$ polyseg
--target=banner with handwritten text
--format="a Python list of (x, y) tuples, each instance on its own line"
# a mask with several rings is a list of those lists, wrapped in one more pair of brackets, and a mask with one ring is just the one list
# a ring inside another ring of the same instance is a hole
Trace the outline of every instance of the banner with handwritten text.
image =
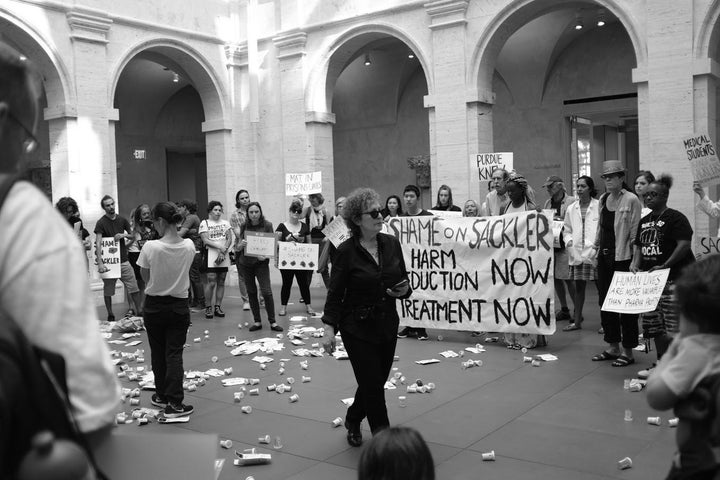
[(635, 273), (614, 271), (613, 278), (601, 310), (611, 312), (635, 314), (650, 312), (655, 310), (668, 278), (670, 269), (662, 269), (651, 272), (641, 272)]
[(286, 196), (307, 195), (314, 193), (322, 193), (322, 175), (320, 171), (316, 172), (310, 173), (289, 173), (285, 175), (286, 181)]
[(278, 242), (278, 269), (310, 270), (314, 272), (318, 267), (319, 244), (314, 244), (287, 242)]

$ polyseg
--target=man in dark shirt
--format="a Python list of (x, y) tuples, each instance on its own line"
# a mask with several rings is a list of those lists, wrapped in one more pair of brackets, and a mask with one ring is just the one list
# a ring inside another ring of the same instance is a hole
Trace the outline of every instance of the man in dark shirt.
[(198, 232), (200, 223), (201, 222), (197, 214), (197, 203), (188, 199), (183, 199), (177, 203), (179, 213), (183, 216), (183, 220), (181, 224), (178, 228), (178, 232), (181, 237), (191, 239), (195, 245), (196, 253), (194, 260), (191, 266), (189, 274), (191, 285), (191, 298), (190, 307), (194, 312), (203, 311), (206, 309), (203, 285), (200, 272), (200, 266), (202, 262), (202, 251), (204, 245)]
[[(409, 185), (404, 188), (403, 196), (407, 207), (401, 216), (432, 216), (432, 214), (426, 210), (421, 208), (419, 204), (420, 192), (419, 188), (415, 185)], [(425, 328), (405, 327), (397, 334), (398, 338), (405, 338), (411, 335), (416, 335), (418, 340), (424, 341), (428, 339), (428, 336)]]
[[(121, 273), (120, 279), (130, 296), (130, 302), (128, 314), (140, 314), (141, 305), (138, 285), (132, 267), (129, 263), (125, 239), (133, 239), (132, 229), (127, 219), (118, 215), (115, 210), (115, 200), (107, 194), (101, 201), (101, 205), (106, 214), (97, 221), (94, 231), (96, 235), (96, 255), (98, 271), (101, 275), (110, 269), (105, 266), (101, 257), (103, 237), (111, 237), (118, 241), (120, 249)], [(104, 300), (108, 315), (107, 320), (111, 322), (115, 320), (112, 308), (112, 297), (115, 293), (116, 279), (103, 279), (104, 287)]]

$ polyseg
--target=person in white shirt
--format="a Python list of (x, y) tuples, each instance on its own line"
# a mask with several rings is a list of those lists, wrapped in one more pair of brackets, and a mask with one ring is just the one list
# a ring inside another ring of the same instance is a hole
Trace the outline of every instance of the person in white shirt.
[(183, 350), (190, 321), (190, 313), (188, 301), (189, 271), (195, 256), (195, 246), (191, 239), (184, 239), (178, 234), (177, 225), (183, 218), (174, 204), (169, 202), (157, 203), (152, 211), (153, 224), (161, 239), (146, 242), (140, 253), (137, 263), (141, 270), (141, 274), (146, 283), (146, 296), (144, 312), (144, 320), (151, 352), (151, 358), (156, 390), (150, 401), (153, 405), (165, 408), (164, 415), (169, 418), (187, 416), (193, 412), (193, 406), (183, 404)]
[(509, 172), (503, 169), (497, 168), (493, 171), (491, 178), (491, 186), (492, 190), (487, 194), (485, 201), (483, 204), (484, 207), (481, 213), (482, 216), (494, 216), (501, 215), (505, 207), (509, 203), (509, 199), (507, 195), (506, 183), (509, 178)]
[[(720, 201), (714, 202), (709, 199), (702, 186), (697, 182), (693, 182), (693, 189), (700, 199), (699, 203), (697, 205), (700, 210), (704, 212), (711, 217), (716, 218), (720, 218)], [(720, 228), (719, 228), (717, 236), (720, 236)]]

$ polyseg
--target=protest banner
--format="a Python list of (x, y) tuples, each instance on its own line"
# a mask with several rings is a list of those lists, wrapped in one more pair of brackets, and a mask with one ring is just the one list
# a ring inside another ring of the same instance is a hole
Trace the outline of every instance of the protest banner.
[(654, 311), (666, 284), (670, 269), (661, 269), (650, 272), (614, 272), (613, 278), (601, 310), (610, 312), (636, 314)]
[(428, 216), (418, 217), (398, 217), (388, 220), (389, 231), (400, 241), (413, 292), (410, 298), (397, 301), (397, 308), (401, 325), (452, 330), (466, 330), (544, 334), (552, 334), (555, 330), (554, 300), (552, 219), (545, 214), (532, 211), (496, 217), (473, 217), (445, 218)]
[[(101, 242), (101, 258), (103, 263), (109, 270), (99, 275), (101, 279), (119, 279), (121, 276), (121, 259), (119, 243), (112, 237), (102, 237)], [(97, 268), (97, 260), (95, 256), (94, 264)]]
[(328, 238), (336, 248), (347, 239), (351, 237), (351, 233), (344, 219), (338, 215), (328, 224), (326, 226), (322, 231), (326, 238)]
[(274, 257), (275, 253), (275, 247), (276, 235), (271, 232), (267, 232), (245, 231), (245, 238), (247, 243), (245, 249), (244, 255), (258, 257)]
[(714, 146), (706, 134), (695, 134), (694, 136), (683, 140), (683, 145), (690, 165), (694, 180), (698, 182), (704, 187), (720, 183), (720, 161)]
[(278, 268), (281, 269), (309, 270), (313, 271), (317, 269), (318, 264), (319, 244), (312, 244), (288, 242), (278, 242)]
[(322, 189), (321, 171), (310, 173), (290, 173), (285, 175), (286, 191), (286, 196), (307, 195), (314, 193), (321, 193)]
[(492, 177), (492, 173), (496, 168), (500, 168), (509, 171), (513, 170), (513, 152), (497, 152), (495, 153), (482, 153), (478, 154), (471, 159), (471, 172), (475, 171), (476, 168), (478, 173), (477, 178), (480, 183), (490, 181)]
[(720, 237), (696, 237), (696, 247), (695, 252), (697, 257), (700, 258), (704, 256), (709, 255), (720, 253)]
[(564, 226), (564, 221), (558, 220), (553, 220), (552, 222), (553, 240), (553, 244), (554, 248), (561, 248), (561, 241), (562, 233)]
[(429, 212), (435, 216), (438, 217), (448, 218), (453, 217), (461, 217), (463, 216), (462, 211), (454, 211), (446, 210), (446, 211), (430, 209)]

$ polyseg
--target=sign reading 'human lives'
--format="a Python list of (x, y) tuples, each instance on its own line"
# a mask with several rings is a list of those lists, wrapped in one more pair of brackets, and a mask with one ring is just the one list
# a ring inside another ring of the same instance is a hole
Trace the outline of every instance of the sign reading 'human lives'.
[(321, 171), (308, 173), (289, 173), (285, 175), (286, 179), (286, 196), (307, 195), (315, 193), (321, 193), (322, 189)]
[(326, 226), (322, 231), (326, 238), (328, 238), (336, 248), (347, 239), (351, 237), (351, 233), (345, 221), (342, 216), (338, 215), (328, 224)]
[(493, 153), (481, 153), (476, 155), (472, 160), (471, 170), (477, 169), (479, 182), (485, 182), (490, 181), (492, 177), (492, 173), (495, 169), (500, 168), (509, 171), (513, 170), (513, 152), (497, 152)]
[(397, 237), (400, 241), (413, 292), (410, 298), (397, 301), (397, 307), (401, 325), (441, 329), (552, 334), (555, 330), (553, 274), (553, 247), (552, 218), (534, 211), (495, 217), (474, 217), (446, 218), (426, 216), (422, 217), (398, 217), (389, 219), (389, 233)]
[(274, 257), (275, 253), (275, 245), (276, 237), (274, 233), (270, 232), (245, 231), (246, 240), (245, 255), (259, 257)]
[[(100, 278), (105, 279), (117, 279), (121, 277), (121, 258), (119, 242), (112, 237), (102, 237), (101, 242), (101, 256), (104, 266), (110, 270), (100, 274)], [(97, 259), (95, 259), (95, 264), (97, 267)]]
[(654, 311), (657, 305), (669, 275), (669, 269), (662, 269), (651, 272), (614, 272), (613, 278), (601, 310), (611, 312), (635, 314)]
[(695, 237), (696, 245), (695, 252), (698, 257), (720, 253), (720, 237)]
[(694, 180), (699, 182), (703, 186), (715, 185), (720, 183), (720, 160), (718, 159), (717, 152), (708, 135), (704, 134), (695, 134), (694, 136), (683, 140), (683, 145), (690, 165)]
[(288, 242), (278, 242), (278, 268), (282, 270), (285, 269), (308, 270), (315, 271), (318, 267), (318, 260), (319, 244), (312, 244)]

